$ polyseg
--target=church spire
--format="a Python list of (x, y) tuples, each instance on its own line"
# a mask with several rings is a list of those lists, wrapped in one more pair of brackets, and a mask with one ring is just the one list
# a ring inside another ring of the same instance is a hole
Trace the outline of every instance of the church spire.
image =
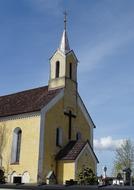
[(75, 92), (77, 91), (77, 65), (78, 61), (77, 58), (74, 53), (70, 48), (67, 35), (67, 19), (66, 17), (67, 15), (65, 11), (64, 16), (64, 28), (61, 40), (59, 47), (50, 59), (50, 71), (49, 86), (49, 90), (61, 88), (69, 88), (68, 85), (70, 86), (72, 85)]
[(68, 40), (66, 28), (67, 24), (67, 14), (65, 11), (64, 16), (64, 28), (61, 40), (59, 48), (64, 54), (68, 53), (70, 50), (69, 41)]

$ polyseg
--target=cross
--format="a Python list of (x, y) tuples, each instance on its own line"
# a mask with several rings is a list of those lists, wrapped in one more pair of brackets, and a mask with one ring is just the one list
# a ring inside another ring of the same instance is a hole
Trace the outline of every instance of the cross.
[(65, 10), (64, 15), (64, 28), (66, 31), (67, 19), (67, 12)]
[(70, 112), (64, 112), (65, 115), (68, 116), (69, 120), (69, 124), (68, 137), (70, 141), (71, 138), (71, 134), (72, 122), (72, 118), (76, 118), (76, 115), (73, 114), (71, 110), (68, 111)]

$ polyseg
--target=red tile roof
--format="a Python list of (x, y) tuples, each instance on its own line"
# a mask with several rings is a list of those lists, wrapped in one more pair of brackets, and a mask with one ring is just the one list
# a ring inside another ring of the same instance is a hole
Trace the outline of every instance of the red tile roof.
[(59, 160), (75, 160), (83, 148), (85, 146), (86, 142), (80, 141), (70, 141), (63, 149), (62, 148), (58, 154), (57, 153), (56, 159)]
[(45, 87), (41, 87), (24, 91), (13, 94), (2, 96), (0, 96), (0, 117), (4, 117), (14, 115), (25, 113), (38, 111), (40, 110), (50, 102), (61, 90), (61, 89), (54, 90), (48, 91), (48, 86), (43, 86)]
[(87, 144), (88, 144), (97, 162), (99, 163), (99, 162), (93, 150), (93, 149), (90, 144), (88, 140), (87, 141), (77, 140), (79, 141), (73, 140), (75, 141), (70, 141), (64, 148), (60, 150), (58, 154), (56, 156), (56, 160), (75, 160), (85, 146)]

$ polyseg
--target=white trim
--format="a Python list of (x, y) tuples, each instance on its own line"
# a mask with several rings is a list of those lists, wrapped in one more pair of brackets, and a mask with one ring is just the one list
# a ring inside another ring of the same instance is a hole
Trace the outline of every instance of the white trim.
[(64, 95), (64, 90), (60, 90), (62, 91), (56, 96), (43, 108), (42, 107), (41, 114), (40, 130), (40, 135), (39, 150), (38, 166), (38, 177), (42, 178), (43, 172), (43, 164), (45, 149), (44, 145), (45, 129), (45, 121), (46, 113), (61, 99)]

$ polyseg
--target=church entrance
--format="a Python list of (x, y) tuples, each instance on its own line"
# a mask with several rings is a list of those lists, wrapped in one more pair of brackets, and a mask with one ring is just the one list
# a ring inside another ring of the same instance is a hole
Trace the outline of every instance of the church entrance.
[(13, 183), (15, 183), (20, 184), (22, 181), (22, 177), (16, 176), (13, 178)]

